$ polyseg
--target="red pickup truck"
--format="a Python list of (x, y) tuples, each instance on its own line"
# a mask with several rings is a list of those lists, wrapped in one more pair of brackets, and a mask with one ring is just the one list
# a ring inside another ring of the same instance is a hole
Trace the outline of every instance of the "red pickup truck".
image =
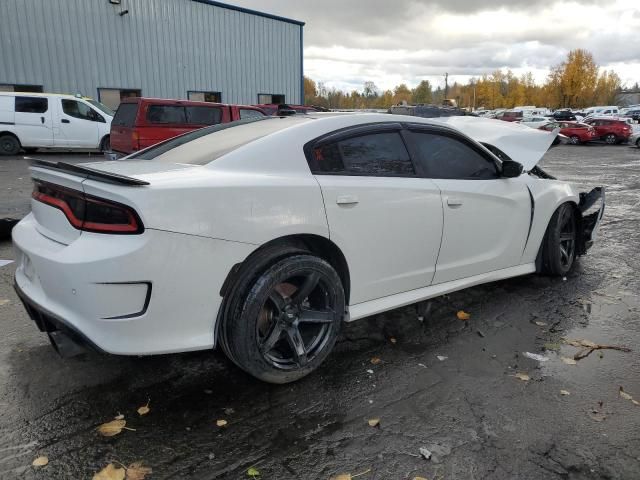
[(266, 116), (265, 112), (260, 108), (253, 106), (223, 104), (182, 100), (173, 100), (135, 97), (124, 99), (118, 108), (111, 124), (110, 138), (112, 151), (124, 154), (129, 154), (168, 139), (190, 131), (212, 125), (246, 119)]

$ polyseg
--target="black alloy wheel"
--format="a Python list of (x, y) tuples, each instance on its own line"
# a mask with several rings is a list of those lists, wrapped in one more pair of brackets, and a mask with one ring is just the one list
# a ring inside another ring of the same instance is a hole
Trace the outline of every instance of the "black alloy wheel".
[(618, 140), (617, 139), (616, 135), (611, 133), (605, 136), (605, 142), (608, 144), (616, 144)]
[(560, 261), (563, 267), (568, 271), (573, 264), (576, 248), (576, 224), (574, 215), (571, 208), (563, 208), (558, 221), (560, 227), (559, 242)]
[(570, 271), (575, 262), (577, 250), (578, 228), (578, 224), (573, 206), (569, 203), (565, 203), (558, 208), (554, 213), (549, 223), (541, 248), (541, 271), (547, 274), (557, 276), (564, 276)]
[[(220, 344), (229, 358), (241, 368), (255, 377), (268, 382), (283, 384), (300, 379), (315, 370), (329, 354), (335, 343), (345, 312), (345, 295), (340, 277), (328, 262), (305, 251), (275, 261), (258, 272), (248, 268), (235, 285), (220, 329)], [(262, 262), (262, 258), (257, 258), (256, 263)]]
[(295, 273), (296, 275), (275, 286), (264, 305), (256, 323), (258, 347), (265, 360), (275, 368), (286, 370), (303, 368), (316, 358), (330, 340), (331, 326), (337, 319), (336, 307), (330, 293), (330, 287), (317, 271), (308, 270)]
[(2, 135), (0, 138), (0, 155), (17, 155), (20, 151), (21, 146), (17, 138), (12, 135)]
[(574, 135), (570, 137), (570, 143), (574, 145), (578, 145), (581, 143), (579, 137), (575, 135)]

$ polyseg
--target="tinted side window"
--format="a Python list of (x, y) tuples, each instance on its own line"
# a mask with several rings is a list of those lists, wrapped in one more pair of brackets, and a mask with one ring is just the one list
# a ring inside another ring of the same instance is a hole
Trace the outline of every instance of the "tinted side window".
[(221, 122), (222, 112), (220, 108), (199, 106), (188, 106), (186, 109), (186, 115), (187, 123), (201, 125), (214, 125)]
[(161, 105), (152, 105), (148, 107), (146, 120), (151, 123), (162, 124), (186, 124), (185, 108), (181, 106)]
[(265, 117), (263, 113), (257, 110), (249, 109), (240, 109), (239, 111), (240, 115), (240, 119), (256, 118), (263, 117)]
[(413, 136), (419, 159), (422, 164), (428, 177), (439, 179), (492, 179), (497, 178), (497, 170), (494, 163), (466, 144), (454, 138), (442, 135), (414, 132)]
[(340, 173), (357, 175), (380, 176), (392, 175), (399, 176), (414, 176), (414, 168), (400, 134), (396, 132), (364, 135), (347, 139), (314, 149), (313, 153), (315, 162), (314, 170), (318, 173)]
[(45, 113), (48, 109), (48, 98), (30, 97), (15, 97), (15, 111), (25, 113)]
[(63, 112), (67, 115), (77, 118), (85, 120), (94, 121), (98, 121), (101, 117), (95, 111), (85, 104), (74, 100), (63, 99), (62, 104)]
[(135, 123), (135, 120), (138, 108), (138, 103), (121, 103), (118, 108), (112, 121), (112, 125), (118, 126), (129, 127), (133, 127)]

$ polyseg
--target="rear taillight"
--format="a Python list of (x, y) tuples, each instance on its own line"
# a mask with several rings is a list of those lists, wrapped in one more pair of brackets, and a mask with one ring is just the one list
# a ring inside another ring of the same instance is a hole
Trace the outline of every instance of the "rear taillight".
[(138, 132), (134, 130), (131, 134), (132, 149), (135, 150), (139, 150), (140, 147), (139, 142), (139, 134)]
[(36, 181), (32, 195), (35, 200), (58, 209), (62, 211), (72, 226), (79, 230), (98, 233), (121, 234), (139, 234), (144, 231), (144, 227), (137, 213), (131, 207), (112, 201), (87, 195), (82, 192), (46, 182)]

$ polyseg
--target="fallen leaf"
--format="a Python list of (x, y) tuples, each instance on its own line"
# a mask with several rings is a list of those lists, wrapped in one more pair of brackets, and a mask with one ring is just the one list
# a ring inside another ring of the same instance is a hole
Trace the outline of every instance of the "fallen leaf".
[(49, 462), (48, 457), (44, 456), (40, 456), (33, 460), (32, 465), (36, 467), (42, 467), (48, 464)]
[(462, 310), (461, 310), (457, 312), (457, 318), (462, 321), (466, 321), (469, 320), (471, 315), (468, 313)]
[(624, 391), (622, 386), (620, 386), (619, 389), (619, 396), (626, 400), (633, 400), (633, 397), (629, 394), (625, 392)]
[(142, 462), (133, 462), (126, 470), (126, 480), (144, 480), (146, 476), (152, 474), (152, 468), (143, 466)]
[(544, 349), (546, 350), (555, 351), (559, 351), (561, 347), (562, 346), (558, 343), (551, 343), (549, 342), (544, 344)]
[(372, 357), (370, 361), (371, 364), (376, 365), (380, 363), (381, 363), (381, 359), (378, 357)]
[(339, 475), (332, 477), (331, 476), (331, 480), (352, 480), (352, 476), (349, 474), (339, 474)]
[(148, 414), (150, 411), (149, 405), (150, 403), (150, 398), (147, 403), (147, 404), (142, 406), (137, 409), (137, 413), (141, 416)]
[(375, 427), (379, 426), (380, 422), (380, 419), (378, 418), (372, 418), (374, 419), (369, 419), (368, 422), (369, 426), (374, 427)]
[(396, 338), (392, 337), (389, 339), (392, 344), (396, 344), (397, 342)]
[(413, 479), (411, 480), (428, 480), (427, 478), (423, 477), (413, 477)]
[(223, 419), (220, 419), (216, 421), (216, 425), (219, 427), (226, 427), (228, 423), (227, 421)]
[(530, 376), (524, 373), (517, 373), (516, 372), (515, 377), (525, 382), (530, 380)]
[(119, 412), (118, 411), (118, 415), (117, 415), (113, 418), (116, 420), (122, 420), (126, 417), (124, 415)]
[(577, 363), (577, 361), (572, 358), (565, 357), (561, 357), (561, 359), (565, 364), (572, 365), (576, 365)]
[(260, 476), (260, 472), (254, 467), (250, 467), (247, 471), (247, 475), (253, 478)]
[(116, 467), (112, 462), (104, 468), (93, 476), (93, 480), (125, 480), (126, 472), (125, 468)]
[(543, 327), (549, 325), (546, 322), (538, 321), (533, 322), (538, 326)]
[(588, 413), (589, 417), (593, 419), (594, 421), (601, 422), (606, 418), (606, 415), (604, 413), (596, 411), (592, 411)]
[(9, 299), (0, 299), (0, 306), (5, 305), (10, 303)]
[(570, 392), (566, 390), (560, 390), (560, 394), (564, 396), (566, 396), (570, 395)]
[(120, 433), (125, 428), (126, 424), (126, 420), (122, 419), (118, 420), (114, 420), (103, 424), (99, 426), (97, 430), (102, 436), (109, 437), (114, 436)]

